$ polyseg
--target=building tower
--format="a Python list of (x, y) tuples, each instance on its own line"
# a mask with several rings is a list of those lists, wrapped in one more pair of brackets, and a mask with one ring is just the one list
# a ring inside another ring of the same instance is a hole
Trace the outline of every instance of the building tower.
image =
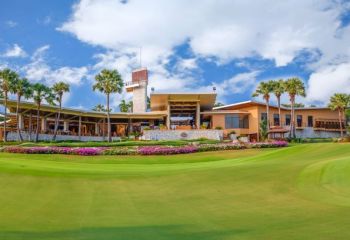
[(133, 112), (136, 113), (143, 113), (147, 111), (147, 96), (148, 76), (148, 72), (146, 68), (141, 68), (143, 69), (134, 70), (132, 73), (132, 80), (133, 81), (126, 83), (126, 91), (128, 92), (132, 92), (133, 94)]

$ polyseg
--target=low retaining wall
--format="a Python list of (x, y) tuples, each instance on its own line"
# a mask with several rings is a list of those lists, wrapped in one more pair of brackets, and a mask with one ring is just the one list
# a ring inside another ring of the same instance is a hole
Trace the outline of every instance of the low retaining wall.
[(223, 130), (145, 130), (143, 134), (143, 139), (148, 140), (176, 140), (183, 139), (187, 140), (194, 139), (204, 138), (216, 140), (222, 140), (223, 138)]
[[(91, 141), (107, 141), (107, 137), (103, 138), (104, 137), (92, 136), (81, 136), (79, 139), (79, 136), (65, 135), (57, 135), (56, 137), (56, 141), (63, 141), (67, 140), (76, 141), (86, 141), (84, 142)], [(52, 134), (39, 134), (39, 141), (51, 141), (53, 136)], [(10, 141), (17, 141), (18, 139), (17, 132), (8, 132), (7, 135), (7, 140)], [(26, 132), (22, 132), (22, 136), (24, 141), (29, 141), (29, 134)], [(112, 137), (112, 141), (119, 141), (121, 137)], [(36, 136), (34, 132), (31, 135), (31, 139), (34, 140)]]
[(315, 131), (314, 128), (310, 127), (307, 127), (301, 130), (296, 130), (296, 136), (299, 138), (339, 138), (340, 136), (340, 132), (332, 131)]

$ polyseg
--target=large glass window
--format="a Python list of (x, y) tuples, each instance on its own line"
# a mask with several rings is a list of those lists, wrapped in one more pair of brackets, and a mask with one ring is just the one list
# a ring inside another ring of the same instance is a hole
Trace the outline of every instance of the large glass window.
[(308, 116), (308, 127), (313, 127), (313, 116)]
[(290, 114), (286, 114), (285, 117), (285, 125), (288, 126), (291, 124), (291, 115)]
[(262, 114), (261, 112), (261, 121), (267, 120), (267, 113), (263, 112)]
[(249, 117), (247, 116), (241, 116), (238, 114), (229, 114), (225, 116), (225, 127), (226, 129), (239, 128), (249, 128)]
[(279, 126), (279, 114), (273, 114), (274, 124), (274, 126)]
[(297, 115), (297, 125), (298, 127), (302, 127), (302, 115)]

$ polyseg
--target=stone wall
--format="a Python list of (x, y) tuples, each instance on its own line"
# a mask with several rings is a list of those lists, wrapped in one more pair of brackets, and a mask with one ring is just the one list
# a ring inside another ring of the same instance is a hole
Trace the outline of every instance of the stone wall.
[(340, 132), (330, 131), (316, 131), (311, 127), (306, 127), (302, 130), (296, 130), (296, 136), (299, 138), (339, 138), (340, 136)]
[[(86, 141), (84, 142), (91, 141), (107, 141), (107, 137), (103, 138), (104, 137), (92, 136), (81, 136), (79, 140), (79, 136), (65, 135), (57, 135), (56, 137), (56, 141), (70, 141), (68, 140), (75, 141)], [(53, 136), (52, 134), (39, 134), (39, 141), (51, 141)], [(17, 132), (8, 132), (7, 135), (7, 140), (10, 141), (18, 141)], [(26, 132), (22, 132), (22, 136), (24, 141), (29, 141), (29, 134)], [(120, 141), (120, 137), (112, 137), (112, 141)], [(36, 135), (34, 133), (31, 134), (31, 139), (34, 140)]]
[(222, 140), (223, 138), (223, 130), (146, 130), (148, 131), (144, 131), (143, 138), (145, 140), (175, 140), (184, 139), (186, 140), (191, 139), (195, 139), (204, 138), (216, 140)]

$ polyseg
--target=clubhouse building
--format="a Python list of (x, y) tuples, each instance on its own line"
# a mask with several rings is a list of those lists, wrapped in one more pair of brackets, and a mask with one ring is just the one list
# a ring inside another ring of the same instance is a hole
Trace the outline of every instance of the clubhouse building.
[[(259, 141), (259, 128), (261, 121), (267, 118), (266, 111), (266, 104), (251, 100), (218, 107), (214, 107), (217, 96), (217, 92), (197, 93), (158, 93), (153, 90), (150, 94), (150, 106), (147, 108), (147, 101), (148, 73), (147, 69), (140, 69), (132, 72), (132, 81), (125, 83), (126, 91), (133, 93), (133, 111), (129, 113), (116, 112), (110, 113), (112, 135), (114, 140), (127, 136), (134, 135), (146, 140), (185, 139), (196, 139), (200, 138), (219, 139), (226, 138), (230, 132), (235, 131), (236, 135), (245, 137), (251, 141)], [(59, 107), (47, 105), (41, 105), (39, 127), (36, 122), (36, 104), (24, 101), (20, 102), (18, 119), (15, 114), (17, 102), (13, 100), (8, 100), (9, 115), (6, 132), (8, 140), (17, 140), (17, 118), (19, 127), (25, 140), (34, 139), (35, 130), (39, 128), (39, 140), (51, 140), (54, 129), (55, 118)], [(107, 117), (105, 112), (87, 111), (76, 109), (62, 108), (58, 131), (57, 140), (104, 141), (107, 135)], [(340, 131), (338, 113), (326, 107), (295, 108), (295, 118), (297, 137), (339, 137)], [(275, 138), (283, 138), (287, 136), (291, 120), (290, 109), (283, 107), (279, 116), (277, 106), (270, 106), (270, 137)], [(4, 137), (3, 122), (0, 126), (0, 138)], [(344, 130), (345, 122), (342, 123)]]

